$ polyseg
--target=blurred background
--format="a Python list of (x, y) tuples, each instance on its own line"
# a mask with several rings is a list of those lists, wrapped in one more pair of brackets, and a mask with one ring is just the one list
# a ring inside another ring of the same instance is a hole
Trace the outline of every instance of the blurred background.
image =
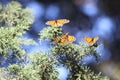
[[(41, 32), (39, 31), (46, 27), (45, 22), (49, 20), (58, 19), (69, 19), (70, 21), (70, 23), (64, 25), (63, 28), (64, 32), (69, 32), (69, 34), (74, 35), (76, 38), (77, 39), (75, 43), (79, 43), (82, 39), (83, 37), (88, 36), (92, 37), (99, 36), (100, 38), (98, 42), (101, 44), (102, 44), (98, 50), (99, 51), (101, 52), (101, 62), (98, 64), (95, 63), (95, 58), (94, 60), (92, 56), (89, 56), (85, 58), (86, 64), (91, 66), (97, 72), (102, 72), (104, 76), (105, 75), (107, 76), (112, 80), (120, 80), (120, 36), (120, 0), (15, 0), (22, 4), (23, 8), (30, 8), (32, 11), (35, 17), (34, 18), (34, 22), (31, 26), (30, 31), (27, 32), (27, 34), (23, 35), (29, 38), (33, 38), (35, 41), (39, 43), (39, 37), (38, 33)], [(48, 44), (47, 42), (43, 42), (43, 43), (36, 46), (24, 46), (25, 49), (30, 53), (31, 53), (34, 51), (48, 51)], [(58, 69), (60, 73), (59, 78), (60, 76), (61, 80), (66, 80), (67, 74), (68, 74), (68, 70), (61, 66), (57, 68)], [(11, 1), (12, 0), (0, 0), (1, 3), (5, 5)]]

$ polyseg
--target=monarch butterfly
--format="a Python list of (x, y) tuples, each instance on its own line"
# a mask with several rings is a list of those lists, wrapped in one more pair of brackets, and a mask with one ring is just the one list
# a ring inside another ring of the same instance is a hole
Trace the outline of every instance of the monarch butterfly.
[(96, 41), (100, 38), (97, 36), (93, 38), (89, 37), (84, 37), (83, 40), (84, 40), (91, 46), (96, 43)]
[(71, 22), (70, 21), (66, 19), (59, 19), (57, 20), (51, 20), (46, 22), (45, 24), (48, 25), (55, 27), (60, 27), (67, 23)]
[(73, 36), (65, 34), (62, 34), (61, 37), (61, 39), (56, 38), (54, 39), (56, 43), (60, 44), (65, 43), (70, 43), (76, 40), (77, 39)]

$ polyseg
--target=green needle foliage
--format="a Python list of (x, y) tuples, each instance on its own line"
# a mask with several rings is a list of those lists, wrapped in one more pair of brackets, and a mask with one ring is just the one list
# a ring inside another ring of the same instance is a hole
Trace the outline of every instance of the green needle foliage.
[(5, 71), (3, 72), (7, 72), (8, 73), (3, 75), (4, 79), (9, 80), (15, 80), (13, 79), (18, 80), (50, 80), (48, 79), (53, 80), (59, 80), (57, 76), (58, 73), (55, 67), (55, 66), (52, 65), (57, 64), (55, 62), (50, 60), (50, 55), (48, 54), (38, 53), (34, 53), (30, 55), (29, 56), (29, 63), (25, 64), (14, 64), (10, 65), (6, 68), (1, 69)]
[(31, 25), (33, 21), (32, 16), (30, 13), (31, 12), (27, 9), (22, 9), (21, 5), (19, 3), (15, 2), (12, 2), (7, 5), (6, 6), (2, 5), (1, 4), (0, 13), (0, 55), (3, 56), (8, 56), (13, 55), (10, 53), (14, 53), (16, 56), (20, 57), (25, 54), (25, 50), (22, 49), (21, 44), (31, 44), (36, 43), (33, 40), (29, 39), (27, 39), (21, 36), (27, 31), (25, 30), (29, 30), (30, 23)]
[[(81, 42), (78, 44), (72, 43), (65, 43), (65, 42), (60, 44), (55, 41), (55, 38), (62, 40), (61, 35), (64, 34), (65, 34), (61, 27), (56, 27), (48, 26), (39, 32), (40, 38), (41, 43), (44, 40), (49, 40), (50, 44), (51, 51), (49, 53), (39, 52), (34, 52), (28, 55), (28, 54), (22, 47), (22, 45), (37, 44), (31, 39), (27, 39), (24, 37), (21, 36), (26, 33), (27, 29), (28, 31), (31, 23), (32, 25), (33, 19), (33, 17), (29, 9), (23, 9), (21, 5), (17, 2), (13, 1), (12, 2), (6, 5), (0, 5), (0, 51), (0, 57), (4, 57), (5, 59), (10, 61), (13, 56), (17, 57), (19, 62), (14, 64), (10, 64), (6, 67), (1, 67), (0, 70), (0, 80), (60, 80), (58, 76), (59, 76), (59, 72), (57, 71), (57, 67), (62, 64), (65, 67), (69, 70), (69, 74), (67, 78), (67, 80), (109, 80), (109, 78), (102, 76), (101, 73), (98, 74), (91, 70), (89, 66), (87, 66), (83, 65), (84, 61), (83, 60), (84, 57), (88, 55), (92, 55), (95, 56), (96, 60), (99, 61), (99, 57), (100, 57), (99, 53), (96, 52), (96, 48), (100, 45), (98, 43), (96, 47), (94, 45), (90, 46), (84, 43), (85, 42)], [(3, 61), (2, 59), (0, 62), (0, 66)], [(65, 40), (68, 41), (68, 39)]]
[(40, 34), (40, 41), (45, 40), (49, 40), (53, 41), (54, 39), (54, 37), (59, 36), (63, 33), (62, 29), (58, 27), (57, 28), (51, 27), (50, 26), (45, 28), (40, 32), (39, 36)]

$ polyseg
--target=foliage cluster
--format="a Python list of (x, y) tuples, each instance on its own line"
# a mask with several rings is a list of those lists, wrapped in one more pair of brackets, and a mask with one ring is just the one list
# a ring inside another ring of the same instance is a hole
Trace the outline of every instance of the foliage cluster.
[(30, 23), (31, 25), (33, 21), (33, 17), (31, 14), (30, 10), (26, 9), (23, 9), (21, 5), (17, 2), (12, 1), (12, 2), (6, 5), (1, 5), (0, 8), (0, 58), (2, 57), (6, 60), (0, 60), (0, 65), (7, 60), (11, 62), (14, 57), (18, 59), (17, 60), (16, 63), (12, 64), (10, 64), (6, 67), (1, 67), (0, 70), (0, 80), (60, 80), (58, 76), (59, 76), (59, 73), (56, 68), (57, 67), (62, 64), (62, 65), (68, 69), (70, 73), (69, 74), (67, 79), (70, 80), (110, 80), (106, 77), (104, 77), (99, 74), (94, 73), (88, 66), (82, 65), (83, 59), (84, 57), (88, 55), (92, 55), (96, 57), (96, 59), (101, 56), (96, 51), (97, 46), (90, 46), (84, 43), (85, 42), (80, 42), (79, 44), (71, 43), (68, 44), (68, 43), (59, 44), (54, 41), (54, 38), (57, 37), (62, 38), (60, 37), (64, 32), (61, 27), (48, 26), (41, 30), (39, 34), (40, 36), (40, 41), (47, 40), (51, 41), (50, 42), (50, 46), (51, 50), (49, 53), (38, 52), (34, 52), (28, 55), (28, 54), (22, 47), (23, 44), (36, 44), (34, 43), (36, 42), (31, 39), (26, 39), (25, 37), (21, 36), (26, 33), (27, 30), (29, 30)]

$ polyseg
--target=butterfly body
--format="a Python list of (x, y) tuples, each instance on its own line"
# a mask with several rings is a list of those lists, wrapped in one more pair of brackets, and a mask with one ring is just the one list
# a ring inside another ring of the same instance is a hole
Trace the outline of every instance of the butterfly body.
[(84, 37), (83, 40), (84, 40), (91, 46), (96, 43), (96, 41), (100, 38), (97, 36), (93, 38), (89, 37)]
[(57, 20), (51, 20), (46, 22), (45, 24), (48, 25), (55, 27), (60, 27), (67, 23), (71, 22), (70, 21), (66, 19), (59, 19)]
[(61, 39), (58, 39), (57, 37), (54, 39), (56, 43), (60, 44), (65, 43), (70, 43), (76, 40), (77, 39), (73, 36), (65, 34), (62, 34), (61, 37)]

